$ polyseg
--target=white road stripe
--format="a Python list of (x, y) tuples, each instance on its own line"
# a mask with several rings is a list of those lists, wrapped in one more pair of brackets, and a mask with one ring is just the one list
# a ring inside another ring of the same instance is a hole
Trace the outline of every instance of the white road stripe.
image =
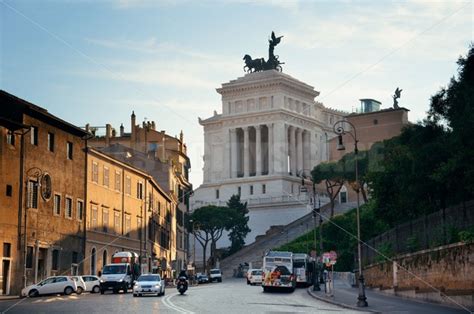
[(172, 302), (171, 303), (171, 298), (179, 294), (177, 293), (173, 293), (175, 294), (167, 295), (167, 296), (163, 298), (163, 304), (167, 307), (180, 313), (187, 314), (194, 314), (194, 312), (193, 312), (177, 306)]

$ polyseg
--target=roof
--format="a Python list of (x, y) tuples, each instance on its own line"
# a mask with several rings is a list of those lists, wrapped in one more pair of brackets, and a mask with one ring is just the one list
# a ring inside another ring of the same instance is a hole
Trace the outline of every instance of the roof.
[(383, 113), (391, 112), (396, 111), (405, 111), (407, 112), (411, 110), (401, 107), (399, 108), (389, 108), (376, 111), (360, 113), (352, 113), (345, 117), (348, 117), (346, 118), (357, 117), (367, 115)]
[(266, 257), (287, 257), (291, 258), (293, 255), (293, 253), (292, 252), (276, 251), (271, 251), (266, 254)]
[(0, 117), (7, 120), (10, 120), (10, 122), (23, 123), (23, 114), (30, 116), (49, 124), (57, 127), (74, 135), (82, 137), (88, 134), (86, 131), (74, 125), (51, 114), (45, 109), (9, 93), (3, 90), (0, 90), (0, 100), (2, 104), (0, 107)]

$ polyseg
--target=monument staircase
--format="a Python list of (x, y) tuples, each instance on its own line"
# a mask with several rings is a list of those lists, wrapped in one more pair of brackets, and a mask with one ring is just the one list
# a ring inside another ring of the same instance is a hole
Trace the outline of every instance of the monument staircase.
[[(228, 257), (220, 261), (220, 266), (224, 277), (232, 277), (241, 264), (247, 263), (254, 268), (258, 268), (262, 267), (262, 262), (264, 254), (268, 251), (290, 242), (313, 229), (314, 225), (313, 213), (310, 213), (286, 225), (282, 226), (273, 226), (267, 231), (265, 235), (258, 236), (254, 242)], [(335, 215), (341, 214), (355, 207), (355, 203), (337, 204), (336, 202)], [(325, 222), (329, 218), (331, 209), (330, 202), (321, 207), (321, 212)]]

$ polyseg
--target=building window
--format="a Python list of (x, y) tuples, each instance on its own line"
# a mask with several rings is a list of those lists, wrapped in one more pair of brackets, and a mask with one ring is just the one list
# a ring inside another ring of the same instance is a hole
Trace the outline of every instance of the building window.
[(374, 125), (377, 125), (378, 124), (378, 120), (376, 119), (374, 119), (373, 122)]
[(91, 228), (96, 228), (97, 226), (98, 211), (96, 206), (92, 206), (91, 211)]
[(114, 213), (114, 225), (115, 233), (119, 234), (121, 233), (120, 226), (120, 213), (116, 211)]
[(67, 142), (67, 159), (72, 160), (73, 158), (73, 143), (71, 142)]
[(26, 264), (26, 268), (30, 268), (31, 269), (33, 265), (33, 247), (31, 246), (27, 246), (27, 251)]
[(219, 189), (216, 189), (216, 199), (219, 199), (220, 195), (219, 194)]
[(125, 234), (128, 238), (130, 236), (131, 224), (131, 219), (130, 215), (126, 215), (125, 218)]
[(121, 173), (118, 171), (116, 171), (115, 174), (115, 190), (117, 191), (121, 191)]
[(108, 209), (104, 208), (102, 208), (102, 216), (103, 230), (104, 232), (108, 232), (109, 218), (109, 214)]
[(241, 196), (241, 188), (239, 185), (238, 190), (238, 195)]
[(31, 131), (30, 129), (31, 137), (31, 144), (37, 146), (38, 144), (38, 127), (34, 126), (31, 126)]
[(65, 202), (65, 212), (66, 218), (72, 218), (72, 199), (68, 197), (66, 197)]
[(262, 184), (262, 194), (266, 194), (266, 184)]
[(3, 243), (3, 257), (11, 257), (11, 244), (9, 243)]
[(48, 144), (48, 149), (50, 152), (54, 152), (55, 143), (54, 140), (54, 133), (52, 133), (48, 132), (48, 138), (47, 136)]
[(98, 183), (98, 164), (95, 162), (93, 162), (92, 165), (92, 182)]
[(125, 191), (127, 195), (131, 195), (131, 178), (128, 176), (126, 176), (125, 185), (126, 183)]
[(81, 221), (82, 221), (83, 217), (83, 213), (84, 207), (83, 201), (79, 200), (77, 202), (77, 219)]
[(14, 146), (15, 144), (15, 136), (14, 132), (13, 132), (9, 130), (8, 129), (6, 136), (7, 144)]
[(141, 182), (137, 182), (137, 198), (139, 199), (143, 199), (143, 183)]
[(109, 187), (109, 168), (104, 166), (103, 171), (103, 185), (107, 187)]
[(6, 196), (7, 196), (11, 197), (12, 195), (12, 185), (6, 185)]
[(250, 195), (253, 195), (254, 193), (254, 189), (253, 185), (250, 185)]
[(28, 198), (27, 200), (28, 208), (38, 208), (38, 184), (36, 181), (30, 180), (28, 182)]
[(58, 270), (59, 268), (59, 250), (54, 249), (52, 253), (52, 264), (51, 269), (54, 270)]
[(57, 194), (55, 194), (54, 197), (54, 214), (59, 216), (61, 211), (61, 196)]

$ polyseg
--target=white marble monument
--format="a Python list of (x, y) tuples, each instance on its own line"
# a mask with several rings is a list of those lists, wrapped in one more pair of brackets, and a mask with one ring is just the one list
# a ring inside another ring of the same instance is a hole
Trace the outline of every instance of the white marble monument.
[[(327, 159), (328, 149), (328, 140), (335, 136), (331, 126), (345, 115), (341, 112), (326, 108), (314, 99), (320, 94), (313, 87), (277, 70), (268, 70), (249, 74), (224, 84), (216, 90), (222, 97), (222, 114), (215, 112), (212, 117), (198, 121), (204, 128), (204, 173), (203, 184), (195, 191), (191, 201), (191, 210), (210, 204), (223, 206), (233, 194), (240, 194), (241, 200), (248, 202), (249, 216), (249, 226), (253, 231), (246, 237), (246, 244), (252, 243), (257, 235), (264, 234), (273, 225), (286, 225), (312, 210), (308, 204), (313, 192), (310, 187), (307, 192), (301, 192), (302, 175), (310, 176), (310, 172), (315, 165)], [(221, 248), (230, 244), (225, 234), (218, 243)], [(310, 181), (306, 179), (306, 184), (311, 185)]]

